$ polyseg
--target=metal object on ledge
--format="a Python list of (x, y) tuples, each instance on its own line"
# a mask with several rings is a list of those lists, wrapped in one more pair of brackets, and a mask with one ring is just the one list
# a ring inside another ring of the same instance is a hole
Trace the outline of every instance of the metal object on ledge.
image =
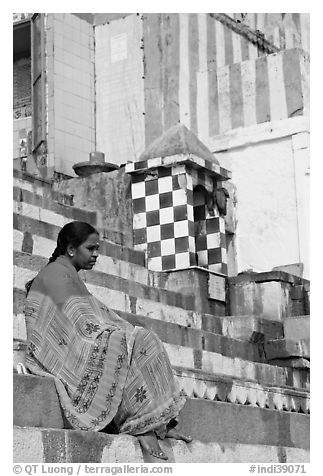
[(89, 154), (89, 161), (77, 163), (73, 165), (73, 169), (77, 175), (83, 178), (97, 173), (108, 172), (119, 169), (119, 166), (113, 163), (105, 162), (105, 153), (96, 151)]

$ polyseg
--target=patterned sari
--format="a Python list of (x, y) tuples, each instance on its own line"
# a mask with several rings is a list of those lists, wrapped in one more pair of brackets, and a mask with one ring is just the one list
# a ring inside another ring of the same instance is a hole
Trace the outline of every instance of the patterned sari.
[(173, 425), (179, 412), (186, 402), (185, 394), (177, 387), (166, 351), (157, 335), (140, 327), (135, 327), (120, 317), (90, 294), (74, 267), (65, 256), (60, 256), (57, 260), (44, 268), (35, 278), (26, 301), (25, 310), (28, 343), (26, 366), (34, 375), (53, 376), (63, 411), (69, 425), (76, 429), (97, 431), (112, 428), (117, 432), (138, 435), (154, 430), (162, 438), (165, 434), (167, 425)]

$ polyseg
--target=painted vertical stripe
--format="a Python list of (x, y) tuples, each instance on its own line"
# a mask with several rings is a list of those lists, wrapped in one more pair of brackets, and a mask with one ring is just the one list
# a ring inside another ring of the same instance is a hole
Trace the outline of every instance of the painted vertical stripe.
[(256, 29), (257, 29), (264, 33), (264, 31), (266, 16), (268, 14), (264, 13), (257, 13), (256, 16)]
[(290, 49), (294, 47), (294, 36), (292, 28), (290, 26), (286, 26), (285, 29), (285, 41), (286, 49)]
[(189, 61), (188, 38), (188, 13), (180, 13), (179, 15), (180, 49), (179, 47), (180, 55), (179, 84), (179, 100), (180, 122), (186, 126), (186, 127), (190, 128), (190, 123), (189, 80)]
[(293, 34), (293, 43), (295, 48), (302, 48), (301, 39), (301, 31), (300, 18), (300, 14), (298, 13), (294, 13), (292, 14)]
[(209, 137), (209, 126), (208, 103), (208, 70), (207, 53), (207, 14), (203, 13), (198, 13), (198, 36), (199, 64), (199, 71), (197, 74), (197, 136), (203, 141), (207, 141)]
[(163, 88), (164, 108), (163, 121), (164, 131), (179, 122), (179, 106), (178, 102), (179, 90), (179, 15), (175, 13), (163, 14), (163, 53), (165, 66), (163, 70), (164, 74), (163, 79)]
[(257, 123), (256, 112), (256, 72), (255, 61), (246, 61), (241, 64), (242, 87), (243, 103), (244, 125), (246, 127)]
[(197, 134), (197, 72), (199, 69), (199, 61), (198, 38), (198, 21), (197, 14), (189, 14), (189, 70), (190, 104), (190, 129), (193, 133)]
[(216, 20), (213, 18), (208, 14), (206, 18), (206, 25), (207, 33), (206, 31), (207, 39), (207, 46), (206, 44), (207, 52), (207, 68), (208, 70), (212, 70), (216, 69), (217, 65), (216, 51), (215, 28)]
[(217, 70), (218, 92), (219, 121), (220, 127), (220, 133), (225, 132), (231, 129), (231, 106), (230, 97), (229, 74), (229, 66), (225, 66)]
[(203, 13), (199, 13), (198, 16), (198, 41), (199, 63), (199, 70), (200, 72), (204, 72), (208, 69), (207, 58), (207, 14)]
[[(257, 13), (256, 16), (256, 29), (263, 33), (265, 33), (265, 27), (266, 13)], [(261, 48), (257, 48), (257, 56), (260, 57), (265, 56), (266, 54)]]
[(242, 61), (241, 42), (241, 35), (238, 34), (234, 32), (232, 32), (232, 36), (233, 54), (233, 63), (239, 63)]
[(300, 16), (303, 14), (297, 13), (292, 13), (292, 18), (296, 31), (300, 32)]
[(161, 14), (153, 14), (146, 16), (143, 22), (143, 29), (145, 49), (145, 59), (144, 68), (145, 84), (144, 89), (145, 111), (145, 145), (146, 147), (155, 139), (161, 135), (163, 131), (162, 112), (161, 77), (160, 79), (161, 69), (161, 55), (158, 46), (160, 39), (160, 30)]
[(279, 26), (275, 26), (274, 28), (273, 35), (273, 42), (276, 47), (280, 48), (280, 31)]
[(241, 36), (240, 35), (241, 47), (241, 60), (244, 61), (245, 61), (249, 59), (249, 42), (245, 37)]
[(256, 113), (257, 123), (261, 123), (266, 122), (271, 120), (270, 115), (269, 89), (268, 73), (268, 69), (267, 56), (265, 56), (256, 60)]
[(301, 74), (300, 67), (299, 50), (291, 49), (293, 50), (287, 50), (283, 52), (283, 70), (284, 78), (285, 90), (287, 105), (287, 117), (293, 117), (298, 115), (302, 115), (303, 111), (303, 102), (302, 93)]
[(310, 15), (307, 13), (301, 13), (300, 16), (300, 21), (301, 41), (302, 47), (305, 51), (309, 52), (310, 50)]
[(283, 24), (279, 26), (280, 44), (279, 48), (284, 49), (286, 48), (285, 35), (285, 25)]
[(250, 28), (254, 30), (255, 28), (256, 30), (256, 18), (257, 14), (255, 13), (248, 13), (247, 16), (248, 20), (248, 24)]
[(228, 65), (233, 63), (233, 42), (232, 38), (233, 32), (232, 30), (225, 26), (224, 27), (224, 36), (225, 56), (225, 64)]
[(230, 87), (231, 109), (231, 117), (232, 129), (244, 126), (243, 115), (243, 100), (242, 89), (241, 66), (239, 62), (230, 66), (229, 70), (230, 80)]
[(216, 73), (217, 63), (216, 53), (215, 32), (215, 26), (216, 22), (213, 18), (208, 15), (207, 20), (207, 53), (208, 75), (208, 95), (209, 99), (208, 103), (209, 117), (209, 135), (211, 136), (219, 134), (219, 122), (218, 99), (217, 77)]
[(208, 102), (208, 74), (207, 70), (202, 72), (197, 72), (197, 135), (202, 142), (206, 142), (209, 137), (209, 125)]
[(256, 60), (256, 59), (258, 56), (258, 48), (253, 43), (249, 42), (249, 59), (252, 60)]
[(270, 110), (271, 120), (279, 120), (287, 117), (287, 110), (284, 80), (282, 60), (282, 54), (272, 54), (267, 56), (268, 66), (269, 89), (270, 95)]
[(302, 47), (301, 42), (301, 32), (300, 17), (300, 13), (292, 13), (291, 16), (292, 16), (293, 32), (293, 43), (295, 48), (300, 48)]
[(303, 112), (304, 116), (309, 114), (310, 102), (310, 64), (308, 55), (306, 53), (300, 52), (300, 64), (301, 82), (302, 86), (303, 106)]
[(219, 68), (225, 65), (225, 53), (224, 32), (224, 27), (222, 23), (218, 21), (215, 21), (216, 46), (216, 50), (217, 66)]

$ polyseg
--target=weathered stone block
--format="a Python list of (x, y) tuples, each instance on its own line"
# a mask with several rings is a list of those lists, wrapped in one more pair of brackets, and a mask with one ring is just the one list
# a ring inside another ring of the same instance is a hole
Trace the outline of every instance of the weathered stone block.
[(264, 343), (266, 357), (269, 362), (273, 359), (283, 359), (295, 357), (302, 357), (308, 359), (310, 358), (310, 344), (309, 340), (301, 340), (280, 339), (270, 340)]
[(58, 402), (58, 398), (53, 378), (39, 377), (32, 375), (13, 375), (13, 415), (14, 425), (54, 428), (64, 428), (62, 413)]
[[(110, 435), (91, 432), (90, 439), (86, 432), (48, 429), (26, 428), (14, 427), (13, 442), (14, 446), (13, 457), (14, 463), (72, 463), (79, 462), (86, 463), (90, 462), (97, 463), (160, 463), (160, 459), (153, 461), (143, 454), (137, 438), (126, 435)], [(270, 462), (279, 463), (302, 463), (309, 462), (309, 450), (297, 447), (287, 446), (283, 447), (279, 446), (258, 444), (203, 442), (196, 440), (189, 444), (173, 439), (165, 439), (159, 443), (169, 459), (164, 463), (194, 463), (266, 463)], [(74, 445), (77, 440), (78, 446), (78, 452)], [(70, 433), (77, 434), (74, 438)], [(86, 458), (90, 456), (90, 461)]]
[(310, 339), (310, 315), (307, 316), (298, 316), (288, 317), (284, 318), (283, 324), (284, 328), (284, 335), (286, 339), (298, 340), (303, 339)]
[(92, 210), (97, 212), (98, 220), (98, 227), (109, 230), (110, 236), (106, 237), (111, 239), (111, 233), (121, 234), (123, 239), (122, 245), (133, 246), (132, 229), (132, 206), (130, 186), (130, 177), (124, 172), (124, 168), (120, 168), (119, 170), (107, 173), (98, 173), (85, 178), (75, 178), (55, 183), (54, 186), (57, 190), (66, 194), (72, 194), (75, 206), (88, 210)]
[[(285, 317), (304, 313), (304, 300), (303, 285), (309, 281), (280, 271), (272, 271), (261, 273), (247, 272), (232, 278), (228, 278), (228, 285), (229, 311), (231, 315), (246, 315), (259, 316), (268, 319), (281, 320)], [(298, 297), (300, 292), (303, 299), (293, 299)], [(300, 302), (298, 306), (294, 306), (296, 302)]]

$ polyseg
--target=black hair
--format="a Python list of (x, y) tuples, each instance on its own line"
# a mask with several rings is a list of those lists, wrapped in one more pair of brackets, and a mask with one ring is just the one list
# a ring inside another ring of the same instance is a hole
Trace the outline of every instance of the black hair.
[[(78, 221), (74, 221), (67, 224), (62, 228), (58, 234), (57, 241), (57, 245), (54, 251), (47, 264), (54, 262), (58, 257), (65, 254), (67, 250), (68, 245), (72, 244), (76, 248), (86, 241), (89, 235), (94, 233), (99, 234), (97, 230), (91, 225), (85, 222)], [(26, 283), (25, 287), (28, 295), (33, 279)]]

